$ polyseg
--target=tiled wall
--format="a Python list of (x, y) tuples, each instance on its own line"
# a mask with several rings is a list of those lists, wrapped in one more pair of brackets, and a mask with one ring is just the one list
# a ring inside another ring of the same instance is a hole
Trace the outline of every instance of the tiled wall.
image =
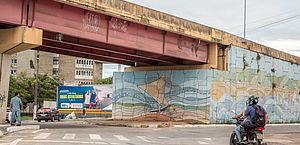
[(225, 123), (234, 121), (230, 118), (235, 114), (233, 112), (240, 113), (246, 106), (246, 101), (249, 95), (255, 95), (260, 97), (259, 104), (266, 108), (271, 122), (300, 122), (300, 66), (295, 64), (277, 59), (254, 52), (236, 47), (231, 47), (229, 50), (228, 71), (212, 70), (187, 70), (136, 72), (114, 73), (113, 92), (113, 118), (118, 119), (124, 119), (145, 120), (155, 118), (159, 120), (195, 120), (207, 123)]
[(231, 117), (235, 114), (232, 112), (241, 112), (246, 105), (245, 103), (249, 95), (255, 95), (260, 97), (259, 102), (267, 110), (271, 122), (299, 122), (300, 120), (300, 66), (295, 64), (277, 59), (276, 59), (247, 50), (236, 47), (231, 47), (229, 51), (229, 71), (222, 71), (212, 70), (211, 87), (211, 95), (212, 99), (211, 106), (211, 117), (210, 119), (211, 123), (218, 123), (231, 122)]
[(113, 110), (113, 118), (118, 119), (132, 119), (139, 120), (152, 119), (154, 118), (160, 120), (188, 120), (192, 119), (207, 123), (209, 122), (210, 96), (209, 70), (183, 70), (179, 71), (138, 72), (118, 73), (114, 73)]

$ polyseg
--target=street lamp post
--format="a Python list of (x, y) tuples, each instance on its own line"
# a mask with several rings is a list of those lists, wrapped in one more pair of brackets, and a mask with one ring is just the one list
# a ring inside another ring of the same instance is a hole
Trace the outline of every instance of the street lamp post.
[(38, 81), (39, 65), (39, 59), (38, 52), (36, 49), (35, 53), (35, 57), (34, 55), (35, 59), (34, 57), (35, 63), (35, 79), (36, 81), (35, 86), (34, 101), (34, 106), (33, 115), (33, 119), (36, 119), (37, 106), (38, 102), (37, 100), (38, 94)]
[(247, 6), (246, 0), (244, 0), (244, 37), (242, 38), (246, 39), (246, 4)]

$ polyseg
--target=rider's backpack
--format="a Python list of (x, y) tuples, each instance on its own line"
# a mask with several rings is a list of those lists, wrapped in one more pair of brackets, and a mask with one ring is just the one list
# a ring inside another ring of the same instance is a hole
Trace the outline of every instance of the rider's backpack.
[(266, 113), (262, 107), (258, 105), (256, 105), (252, 107), (255, 109), (255, 114), (252, 122), (253, 122), (254, 125), (258, 127), (264, 127), (265, 125), (265, 117)]

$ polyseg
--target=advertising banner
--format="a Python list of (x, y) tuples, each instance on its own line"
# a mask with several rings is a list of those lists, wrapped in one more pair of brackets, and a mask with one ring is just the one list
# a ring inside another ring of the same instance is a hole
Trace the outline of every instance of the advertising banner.
[(98, 85), (100, 86), (59, 86), (58, 89), (57, 103), (57, 107), (60, 111), (61, 112), (70, 113), (68, 112), (82, 113), (91, 114), (108, 114), (102, 112), (110, 112), (111, 114), (112, 108), (112, 97), (111, 99), (112, 86), (110, 85), (102, 85), (104, 86)]

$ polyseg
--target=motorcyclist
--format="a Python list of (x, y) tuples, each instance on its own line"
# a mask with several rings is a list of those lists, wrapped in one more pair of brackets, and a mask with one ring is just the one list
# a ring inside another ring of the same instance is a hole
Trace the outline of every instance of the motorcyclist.
[[(240, 125), (236, 127), (235, 132), (239, 142), (239, 144), (243, 144), (244, 142), (242, 141), (241, 134), (242, 128), (246, 128), (255, 127), (255, 124), (253, 124), (253, 121), (255, 113), (255, 107), (260, 105), (257, 105), (258, 101), (258, 97), (254, 96), (250, 96), (247, 103), (248, 105), (246, 109), (238, 115), (237, 115), (231, 118), (236, 119), (243, 117), (246, 119)], [(265, 119), (264, 117), (265, 123), (266, 123), (268, 119), (267, 114), (264, 108), (262, 107), (261, 107), (265, 114)]]

